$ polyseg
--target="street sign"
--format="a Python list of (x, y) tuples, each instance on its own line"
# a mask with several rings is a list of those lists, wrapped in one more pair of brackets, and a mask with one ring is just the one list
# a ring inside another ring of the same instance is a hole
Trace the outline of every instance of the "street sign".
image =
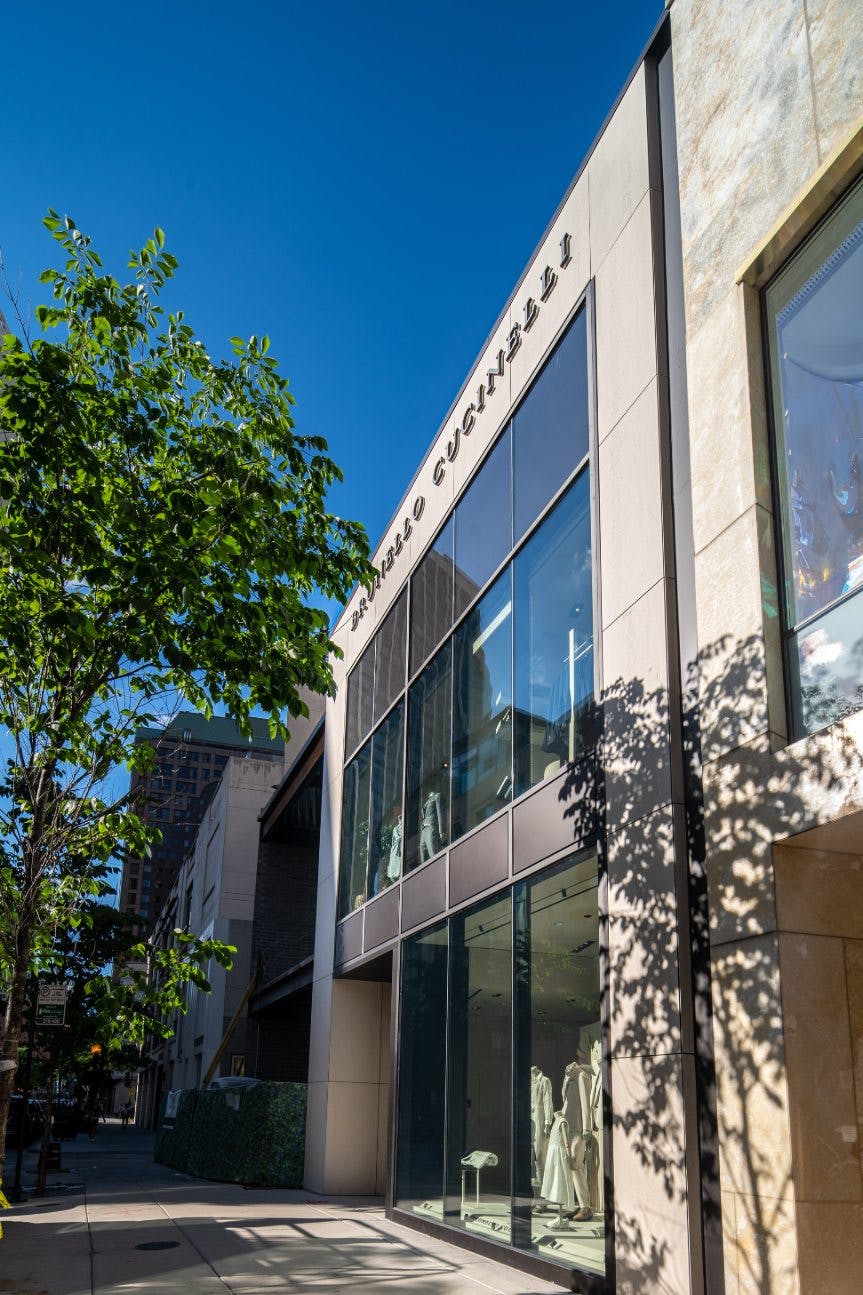
[(36, 1013), (36, 1025), (64, 1025), (67, 993), (66, 985), (40, 984), (38, 994)]

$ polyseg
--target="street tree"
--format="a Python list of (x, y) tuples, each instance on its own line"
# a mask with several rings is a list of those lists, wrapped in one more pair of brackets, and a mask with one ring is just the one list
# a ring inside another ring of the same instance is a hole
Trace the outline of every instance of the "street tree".
[(372, 578), (364, 529), (329, 510), (326, 493), (341, 476), (322, 439), (295, 430), (289, 387), (270, 353), (267, 337), (233, 338), (231, 358), (214, 360), (183, 317), (161, 304), (177, 266), (160, 230), (130, 260), (124, 283), (106, 271), (90, 240), (71, 220), (50, 212), (45, 223), (60, 249), (62, 264), (40, 276), (51, 300), (37, 308), (34, 339), (20, 313), (18, 333), (4, 336), (0, 353), (0, 977), (8, 996), (0, 1043), (0, 1150), (17, 1062), (27, 975), (49, 954), (57, 932), (78, 923), (82, 904), (100, 890), (100, 869), (110, 859), (151, 849), (159, 833), (144, 824), (129, 794), (109, 792), (116, 769), (147, 773), (155, 752), (133, 735), (183, 703), (209, 714), (220, 706), (245, 726), (252, 712), (269, 716), (271, 734), (286, 734), (291, 717), (306, 713), (300, 690), (332, 691), (330, 627), (322, 599), (345, 600), (355, 582)]

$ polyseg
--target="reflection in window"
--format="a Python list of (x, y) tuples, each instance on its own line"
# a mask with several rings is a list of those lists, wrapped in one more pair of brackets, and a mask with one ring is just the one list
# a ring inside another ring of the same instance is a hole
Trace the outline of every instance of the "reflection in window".
[(554, 495), (588, 453), (589, 424), (588, 416), (586, 312), (583, 307), (574, 320), (515, 415), (513, 428), (514, 525), (516, 541), (522, 536)]
[(517, 796), (593, 746), (593, 703), (594, 691), (589, 476), (584, 472), (515, 559), (515, 792)]
[(445, 1083), (448, 935), (445, 924), (403, 942), (401, 996), (403, 1006), (400, 1034), (395, 1196), (400, 1205), (433, 1218), (441, 1218), (445, 1123)]
[(511, 574), (509, 567), (461, 624), (454, 637), (452, 831), (453, 840), (488, 818), (512, 798), (511, 758), (512, 746)]
[(455, 605), (456, 617), (466, 608), (498, 567), (512, 547), (510, 432), (508, 427), (483, 464), (455, 511)]
[(449, 631), (453, 622), (453, 521), (451, 516), (411, 578), (410, 673), (413, 674)]
[(768, 290), (766, 294), (783, 528), (791, 687), (795, 726), (798, 731), (813, 731), (863, 706), (863, 475), (863, 188), (859, 184)]
[(510, 1241), (511, 1049), (512, 989), (512, 948), (511, 893), (454, 918), (451, 923), (451, 979), (445, 1220), (453, 1225), (497, 1236), (500, 1241)]
[(449, 841), (449, 775), (451, 755), (452, 662), (452, 645), (448, 642), (426, 668), (410, 690), (408, 710), (408, 760), (405, 851), (405, 871), (430, 858), (441, 850)]
[(344, 917), (363, 903), (366, 897), (366, 879), (368, 859), (370, 772), (371, 762), (371, 744), (368, 743), (345, 769), (343, 788), (343, 801), (340, 867), (339, 916)]
[(403, 726), (404, 706), (400, 703), (376, 731), (372, 740), (372, 807), (368, 885), (369, 899), (391, 885), (401, 874), (403, 825), (402, 816)]
[(407, 606), (406, 591), (402, 592), (386, 616), (375, 637), (375, 671), (373, 721), (376, 725), (402, 691), (405, 684), (405, 643)]
[(347, 688), (346, 748), (347, 754), (352, 752), (372, 728), (375, 648), (375, 641), (372, 640), (349, 675)]

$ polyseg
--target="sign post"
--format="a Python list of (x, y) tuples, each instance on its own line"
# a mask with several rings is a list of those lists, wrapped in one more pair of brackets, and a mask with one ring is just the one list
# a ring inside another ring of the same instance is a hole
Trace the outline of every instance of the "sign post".
[(37, 1026), (54, 1025), (64, 1025), (65, 1015), (67, 996), (67, 990), (65, 985), (48, 984), (39, 983), (35, 1022)]

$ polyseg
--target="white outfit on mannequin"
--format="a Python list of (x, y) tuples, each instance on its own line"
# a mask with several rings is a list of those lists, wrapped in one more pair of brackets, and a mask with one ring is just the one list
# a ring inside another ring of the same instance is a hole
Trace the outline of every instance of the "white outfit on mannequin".
[(576, 1203), (573, 1187), (573, 1176), (570, 1162), (569, 1149), (570, 1134), (566, 1119), (561, 1112), (556, 1112), (550, 1133), (544, 1171), (540, 1191), (541, 1196), (546, 1200), (559, 1205), (565, 1211), (571, 1211)]
[(531, 1112), (533, 1165), (532, 1180), (538, 1185), (543, 1175), (548, 1145), (548, 1137), (554, 1116), (551, 1081), (537, 1066), (531, 1066)]
[(563, 1109), (573, 1133), (570, 1149), (576, 1194), (581, 1209), (603, 1210), (601, 1045), (599, 1039), (584, 1038), (579, 1050), (579, 1059), (566, 1067), (563, 1084)]
[(393, 826), (389, 852), (389, 858), (386, 871), (389, 880), (394, 881), (399, 878), (401, 872), (402, 850), (402, 836), (403, 832), (401, 815)]
[(590, 1112), (585, 1100), (584, 1086), (581, 1081), (583, 1069), (576, 1061), (566, 1067), (563, 1082), (563, 1113), (572, 1132), (570, 1152), (575, 1193), (580, 1209), (591, 1209), (591, 1201), (588, 1182), (586, 1158), (587, 1140), (584, 1131), (590, 1129)]

